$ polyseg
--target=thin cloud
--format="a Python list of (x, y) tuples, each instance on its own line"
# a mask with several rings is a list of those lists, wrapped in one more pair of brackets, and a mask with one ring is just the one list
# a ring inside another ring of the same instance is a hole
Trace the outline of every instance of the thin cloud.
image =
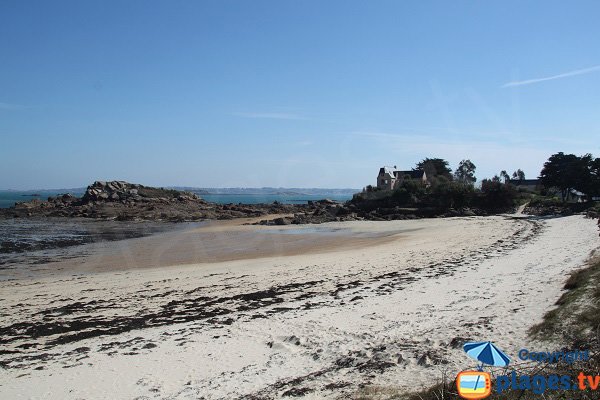
[(520, 81), (515, 81), (509, 82), (503, 85), (503, 88), (519, 86), (527, 85), (547, 81), (565, 78), (580, 75), (591, 73), (600, 70), (600, 65), (596, 65), (591, 67), (572, 71), (556, 75), (545, 77), (539, 78)]
[(290, 113), (263, 112), (237, 112), (232, 114), (239, 117), (247, 118), (260, 119), (271, 119), (292, 120), (302, 120), (307, 119), (301, 115)]

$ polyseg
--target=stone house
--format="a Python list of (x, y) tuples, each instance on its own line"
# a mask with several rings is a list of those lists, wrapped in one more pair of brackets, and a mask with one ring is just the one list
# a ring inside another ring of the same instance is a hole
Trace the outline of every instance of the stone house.
[(429, 182), (425, 171), (419, 170), (409, 170), (405, 171), (397, 170), (395, 165), (393, 168), (384, 166), (380, 168), (377, 178), (377, 188), (383, 190), (392, 190), (398, 187), (401, 183), (408, 175), (411, 179), (420, 180), (425, 184), (428, 184)]

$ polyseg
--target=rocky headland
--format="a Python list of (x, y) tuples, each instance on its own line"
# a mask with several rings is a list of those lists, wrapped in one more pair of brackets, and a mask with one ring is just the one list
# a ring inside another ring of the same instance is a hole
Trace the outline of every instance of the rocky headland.
[(289, 213), (294, 211), (297, 207), (279, 204), (243, 205), (225, 205), (207, 202), (194, 193), (169, 189), (149, 187), (122, 181), (97, 181), (88, 187), (82, 197), (77, 197), (67, 193), (44, 200), (36, 199), (16, 203), (13, 207), (0, 210), (0, 216), (12, 218), (43, 217), (76, 217), (103, 220), (142, 221), (168, 221), (172, 222), (205, 220), (210, 219), (229, 219), (245, 217), (256, 217), (269, 214)]
[(353, 206), (329, 200), (311, 201), (306, 204), (283, 204), (276, 202), (268, 204), (221, 204), (205, 201), (195, 193), (170, 189), (152, 187), (120, 181), (97, 181), (87, 187), (83, 196), (78, 197), (68, 193), (42, 200), (35, 198), (31, 200), (16, 203), (12, 208), (0, 209), (0, 218), (26, 218), (53, 217), (86, 218), (98, 220), (135, 221), (162, 221), (175, 222), (265, 217), (259, 224), (278, 225), (357, 220), (370, 217), (365, 213), (361, 213)]

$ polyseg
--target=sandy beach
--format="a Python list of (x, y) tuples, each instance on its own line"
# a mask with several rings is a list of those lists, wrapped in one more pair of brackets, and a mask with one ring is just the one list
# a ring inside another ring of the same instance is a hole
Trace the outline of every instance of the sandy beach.
[(75, 257), (38, 265), (34, 273), (14, 269), (11, 279), (0, 282), (0, 399), (199, 399), (343, 398), (363, 385), (380, 385), (410, 390), (435, 383), (440, 377), (475, 365), (460, 349), (467, 340), (491, 340), (513, 357), (522, 347), (533, 346), (526, 331), (554, 306), (568, 273), (582, 266), (600, 244), (596, 221), (579, 216), (546, 219), (521, 216), (493, 216), (377, 222), (344, 222), (310, 226), (263, 227), (242, 224), (250, 221), (208, 224), (191, 229), (114, 242), (89, 245)]

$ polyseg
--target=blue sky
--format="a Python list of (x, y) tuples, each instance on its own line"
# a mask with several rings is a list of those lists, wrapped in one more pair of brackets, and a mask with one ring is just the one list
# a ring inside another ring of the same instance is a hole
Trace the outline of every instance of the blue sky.
[(395, 165), (408, 169), (425, 156), (449, 159), (452, 167), (465, 157), (476, 163), (479, 180), (503, 170), (523, 169), (528, 177), (536, 177), (545, 159), (556, 151), (600, 154), (600, 46), (599, 1), (452, 1), (71, 1), (3, 1), (0, 9), (0, 189), (82, 187), (97, 179), (119, 179), (151, 185), (183, 185), (207, 187), (361, 187), (373, 183), (380, 165)]

